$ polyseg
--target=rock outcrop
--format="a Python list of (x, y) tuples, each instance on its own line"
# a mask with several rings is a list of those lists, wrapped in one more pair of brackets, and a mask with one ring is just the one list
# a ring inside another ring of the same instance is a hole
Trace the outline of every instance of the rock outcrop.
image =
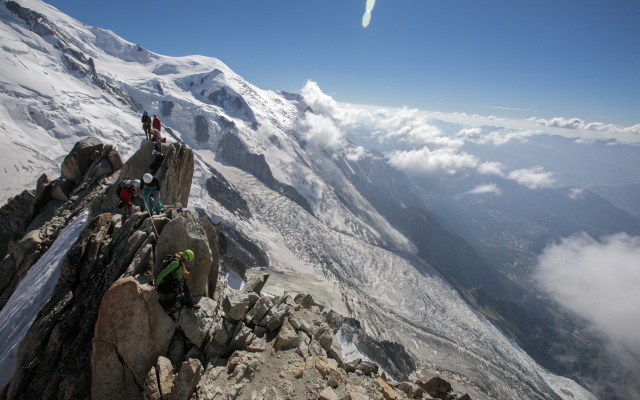
[[(5, 278), (0, 281), (0, 308), (4, 306), (18, 284), (24, 277), (30, 268), (46, 251), (57, 237), (59, 233), (95, 200), (102, 198), (110, 185), (109, 175), (121, 168), (120, 157), (112, 146), (104, 146), (97, 138), (87, 138), (77, 143), (63, 162), (65, 174), (51, 182), (44, 174), (38, 181), (35, 196), (30, 201), (28, 214), (25, 208), (26, 204), (16, 213), (24, 217), (21, 223), (15, 223), (15, 217), (4, 221), (5, 230), (13, 232), (13, 240), (5, 245), (11, 250), (0, 263), (0, 274)], [(2, 208), (8, 213), (16, 209), (15, 202), (10, 202)], [(116, 160), (113, 165), (110, 160)], [(22, 239), (16, 240), (19, 235)]]
[[(149, 369), (154, 365), (157, 358), (166, 354), (169, 348), (176, 326), (163, 310), (158, 301), (158, 294), (151, 285), (145, 284), (141, 285), (132, 277), (126, 277), (115, 282), (104, 295), (95, 326), (91, 360), (92, 372), (91, 399), (105, 399), (141, 397), (140, 391), (136, 390), (146, 379)], [(135, 392), (139, 396), (131, 396)]]
[(207, 295), (215, 290), (215, 286), (210, 288), (209, 281), (209, 276), (213, 261), (213, 256), (208, 242), (210, 242), (204, 229), (191, 213), (186, 212), (177, 215), (177, 217), (167, 223), (162, 229), (155, 251), (156, 263), (154, 271), (157, 274), (161, 258), (167, 254), (173, 254), (188, 249), (192, 250), (196, 256), (193, 261), (189, 262), (186, 266), (191, 276), (191, 288), (194, 296), (198, 296)]
[[(102, 209), (109, 212), (95, 213), (69, 251), (60, 268), (60, 277), (51, 299), (42, 309), (23, 340), (17, 355), (15, 372), (12, 381), (3, 389), (7, 399), (26, 398), (88, 397), (92, 386), (92, 344), (98, 314), (106, 292), (119, 279), (141, 274), (152, 277), (155, 254), (152, 250), (164, 225), (181, 214), (184, 209), (168, 206), (165, 214), (150, 219), (147, 213), (135, 212), (124, 224), (118, 209)], [(17, 284), (44, 253), (63, 229), (91, 204), (104, 204), (116, 185), (119, 173), (103, 176), (100, 168), (93, 168), (104, 160), (120, 158), (108, 155), (115, 150), (105, 145), (102, 153), (90, 162), (74, 162), (82, 176), (80, 183), (71, 191), (69, 200), (63, 202), (50, 198), (44, 202), (45, 187), (40, 198), (36, 195), (32, 221), (44, 220), (41, 226), (28, 232), (0, 264), (4, 277), (1, 299), (4, 304)], [(130, 322), (149, 322), (148, 331), (155, 331), (163, 313), (157, 302), (157, 293), (140, 289), (137, 302), (131, 293), (125, 302), (116, 307), (112, 304), (127, 293), (121, 289), (116, 296), (105, 296), (113, 310), (130, 316)], [(111, 347), (111, 361), (119, 362), (123, 354), (118, 352), (122, 346), (127, 352), (136, 346), (128, 346), (126, 339), (135, 333), (118, 332), (114, 335), (102, 332), (96, 346)], [(175, 168), (186, 167), (186, 171), (174, 171), (167, 167), (170, 175), (188, 177), (194, 166), (177, 159), (171, 166)], [(173, 186), (173, 198), (188, 198), (190, 185)], [(125, 380), (145, 382), (148, 366), (131, 368), (132, 371), (144, 370), (144, 376), (136, 376), (133, 372)], [(107, 312), (108, 306), (101, 316), (101, 326), (118, 319)], [(166, 352), (166, 345), (158, 350), (146, 350), (154, 355)], [(75, 149), (84, 148), (94, 154), (96, 146), (76, 146)], [(201, 277), (195, 272), (195, 279), (208, 280), (208, 268)], [(77, 152), (72, 156), (82, 160), (91, 158)], [(176, 229), (176, 235), (188, 237), (187, 232)], [(144, 331), (141, 325), (135, 325), (137, 334)], [(184, 149), (183, 154), (189, 160), (190, 149)], [(203, 247), (207, 247), (208, 240), (203, 238)]]
[[(373, 362), (366, 359), (344, 360), (337, 332), (340, 328), (329, 324), (339, 319), (308, 295), (290, 292), (278, 297), (261, 293), (269, 275), (253, 275), (240, 291), (226, 287), (218, 278), (222, 236), (219, 223), (215, 228), (207, 221), (199, 222), (179, 201), (189, 197), (187, 180), (193, 172), (193, 152), (184, 146), (172, 145), (166, 149), (169, 156), (161, 168), (167, 201), (162, 214), (151, 217), (142, 211), (134, 212), (126, 221), (112, 208), (114, 188), (125, 173), (137, 174), (144, 170), (150, 149), (147, 142), (120, 170), (107, 176), (103, 160), (116, 159), (111, 150), (92, 141), (74, 149), (87, 149), (68, 157), (67, 181), (75, 183), (66, 202), (44, 196), (50, 183), (38, 190), (34, 199), (39, 206), (34, 209), (42, 220), (49, 212), (52, 216), (17, 242), (0, 266), (12, 282), (25, 274), (67, 224), (88, 207), (93, 211), (78, 238), (68, 251), (60, 267), (60, 277), (51, 298), (40, 311), (19, 348), (13, 378), (0, 393), (0, 399), (185, 399), (397, 399), (424, 398), (431, 393), (443, 399), (457, 398), (442, 382), (397, 382), (391, 379)], [(188, 265), (194, 297), (200, 308), (193, 310), (182, 307), (172, 312), (165, 311), (159, 303), (159, 295), (151, 283), (161, 257), (188, 248), (197, 255)]]
[(161, 186), (160, 191), (162, 204), (187, 207), (194, 169), (194, 157), (192, 149), (177, 143), (169, 143), (157, 144), (153, 142), (143, 141), (139, 150), (130, 157), (119, 172), (113, 176), (114, 183), (105, 194), (104, 198), (100, 199), (90, 206), (95, 213), (114, 209), (119, 202), (117, 195), (117, 183), (125, 179), (142, 179), (144, 174), (153, 172), (150, 167), (154, 157), (151, 151), (159, 149), (165, 156), (161, 167), (155, 172), (155, 176), (160, 180)]
[(8, 252), (12, 250), (15, 245), (15, 241), (19, 240), (24, 234), (27, 225), (27, 221), (30, 214), (30, 206), (34, 198), (34, 194), (30, 191), (25, 190), (20, 194), (8, 200), (7, 204), (0, 208), (0, 221), (3, 221), (0, 225), (0, 261), (4, 258)]

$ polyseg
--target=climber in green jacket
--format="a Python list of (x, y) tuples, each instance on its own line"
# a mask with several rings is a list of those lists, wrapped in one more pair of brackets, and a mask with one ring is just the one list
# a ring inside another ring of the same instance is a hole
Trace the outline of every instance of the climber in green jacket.
[[(153, 283), (158, 289), (158, 293), (177, 293), (181, 288), (184, 294), (185, 305), (189, 309), (196, 309), (200, 308), (193, 300), (189, 283), (190, 280), (189, 273), (186, 268), (186, 262), (190, 262), (194, 257), (194, 253), (188, 249), (184, 251), (164, 258), (160, 273)], [(176, 311), (175, 307), (171, 307), (168, 311)]]

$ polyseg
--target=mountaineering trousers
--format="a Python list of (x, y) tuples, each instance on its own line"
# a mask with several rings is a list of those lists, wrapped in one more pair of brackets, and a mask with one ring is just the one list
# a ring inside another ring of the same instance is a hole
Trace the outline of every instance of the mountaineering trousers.
[(188, 307), (193, 307), (194, 303), (191, 292), (189, 283), (188, 283), (187, 279), (178, 280), (176, 279), (167, 279), (162, 281), (158, 287), (158, 293), (179, 295), (179, 290), (181, 289), (184, 296), (184, 304)]
[(151, 139), (150, 132), (151, 124), (149, 123), (143, 123), (143, 129), (145, 133), (147, 141)]
[[(142, 194), (145, 204), (146, 209), (151, 215), (155, 211), (156, 215), (161, 213), (161, 208), (160, 195), (159, 191), (155, 188), (150, 188), (145, 186), (143, 189)], [(155, 201), (155, 206), (152, 202), (152, 200)]]

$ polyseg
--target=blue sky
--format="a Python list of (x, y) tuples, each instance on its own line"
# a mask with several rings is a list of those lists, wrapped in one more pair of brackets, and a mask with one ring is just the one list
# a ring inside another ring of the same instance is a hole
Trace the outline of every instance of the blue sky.
[(640, 2), (632, 0), (534, 0), (377, 0), (369, 27), (360, 26), (366, 0), (246, 0), (135, 1), (81, 2), (74, 0), (50, 0), (50, 4), (86, 24), (109, 29), (125, 39), (160, 54), (174, 56), (199, 54), (218, 58), (259, 88), (299, 92), (307, 80), (315, 80), (324, 92), (341, 102), (487, 115), (511, 118), (529, 118), (578, 117), (585, 121), (629, 126), (640, 122)]

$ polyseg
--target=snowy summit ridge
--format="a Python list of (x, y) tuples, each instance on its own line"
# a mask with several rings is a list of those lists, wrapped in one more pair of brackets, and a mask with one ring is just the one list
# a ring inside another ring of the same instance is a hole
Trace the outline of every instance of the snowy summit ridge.
[(134, 154), (144, 137), (139, 120), (143, 110), (160, 117), (168, 142), (182, 142), (195, 151), (195, 168), (188, 209), (237, 233), (237, 240), (250, 255), (247, 267), (262, 267), (272, 274), (265, 291), (281, 293), (294, 285), (296, 291), (311, 293), (318, 302), (360, 322), (366, 335), (401, 345), (416, 365), (415, 376), (438, 373), (474, 390), (477, 398), (586, 399), (594, 398), (575, 382), (549, 373), (463, 300), (453, 286), (417, 253), (415, 244), (381, 215), (353, 182), (364, 158), (375, 168), (375, 155), (348, 156), (361, 151), (348, 142), (328, 146), (310, 135), (308, 125), (314, 114), (302, 95), (257, 89), (217, 59), (199, 56), (175, 57), (159, 56), (98, 27), (88, 27), (38, 0), (0, 3), (0, 130), (8, 156), (2, 159), (2, 201), (30, 188), (43, 172), (55, 176), (62, 159), (78, 140), (94, 136), (118, 149), (125, 160)]

